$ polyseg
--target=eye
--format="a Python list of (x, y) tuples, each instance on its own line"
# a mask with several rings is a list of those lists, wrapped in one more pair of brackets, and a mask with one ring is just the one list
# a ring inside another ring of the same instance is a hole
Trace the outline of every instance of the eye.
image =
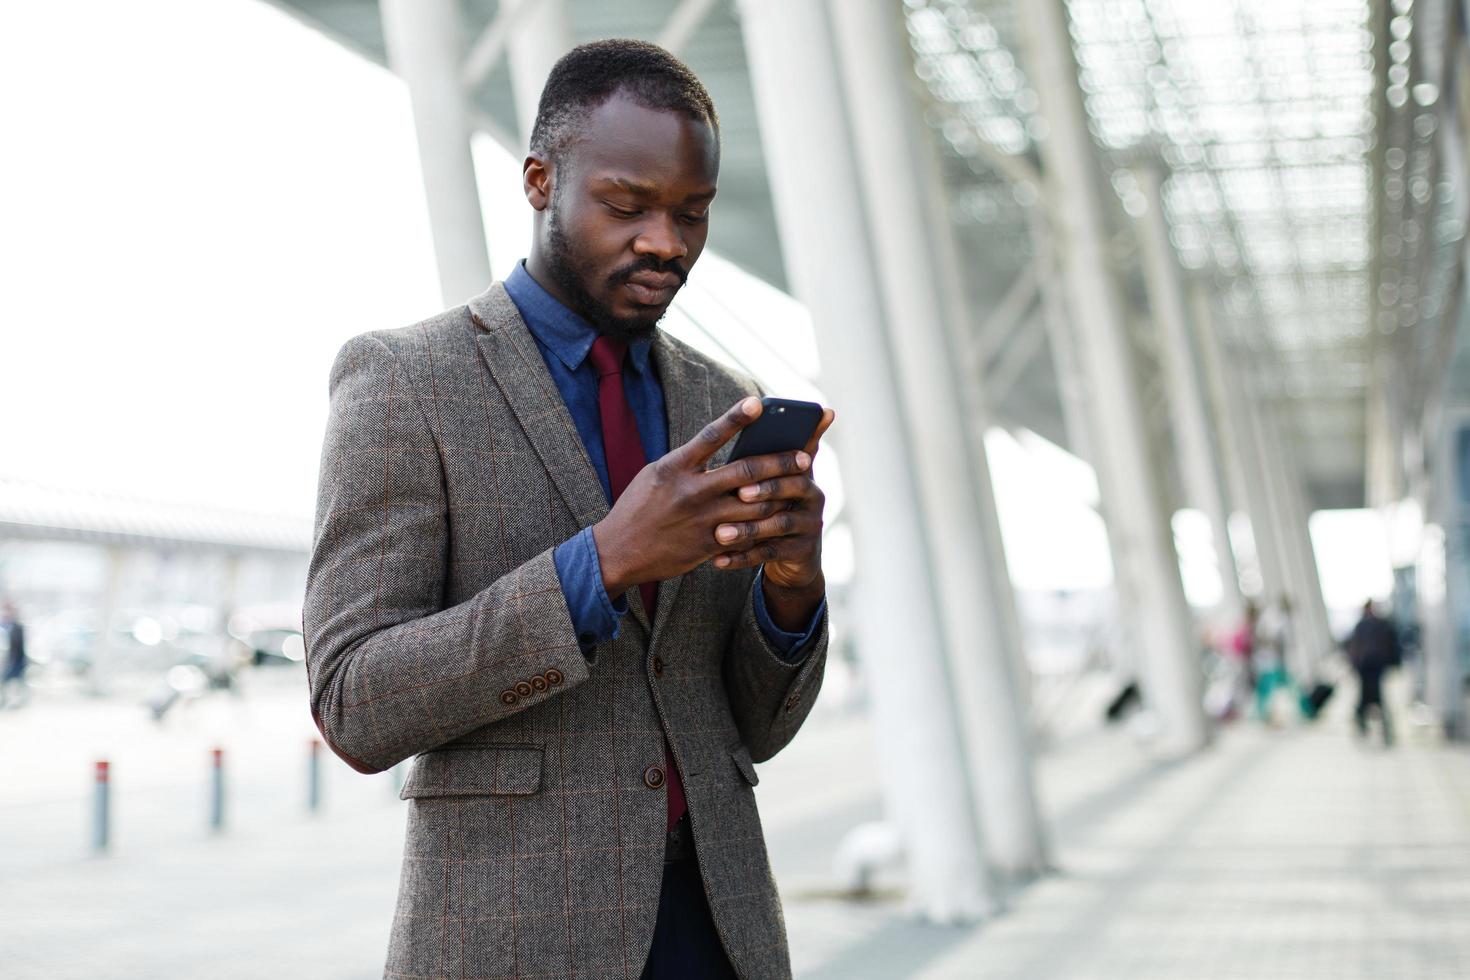
[(603, 202), (614, 217), (621, 219), (630, 219), (638, 217), (642, 214), (641, 210), (624, 208), (607, 202)]
[(690, 225), (697, 225), (706, 223), (708, 218), (708, 212), (692, 213), (681, 215), (681, 220)]

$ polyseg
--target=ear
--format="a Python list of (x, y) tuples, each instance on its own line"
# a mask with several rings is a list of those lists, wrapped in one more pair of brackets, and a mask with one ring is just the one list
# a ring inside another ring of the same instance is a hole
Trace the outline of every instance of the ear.
[(540, 154), (532, 153), (525, 158), (523, 165), (523, 189), (528, 201), (537, 212), (544, 211), (551, 201), (554, 178), (554, 164)]

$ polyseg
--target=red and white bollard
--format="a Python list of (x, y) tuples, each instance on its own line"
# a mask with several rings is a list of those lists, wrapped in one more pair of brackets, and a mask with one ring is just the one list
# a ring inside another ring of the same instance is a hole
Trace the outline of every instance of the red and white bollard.
[(209, 817), (209, 827), (212, 833), (219, 833), (223, 831), (225, 822), (225, 789), (224, 782), (223, 749), (216, 747), (211, 751), (211, 783)]
[(95, 853), (102, 854), (108, 850), (110, 835), (110, 763), (106, 760), (98, 760), (95, 764), (94, 813), (92, 846)]
[(313, 738), (309, 744), (307, 804), (309, 812), (318, 813), (321, 803), (321, 742)]

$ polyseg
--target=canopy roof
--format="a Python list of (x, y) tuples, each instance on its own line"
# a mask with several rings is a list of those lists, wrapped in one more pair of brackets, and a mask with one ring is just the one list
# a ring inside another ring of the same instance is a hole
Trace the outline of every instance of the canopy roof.
[[(1377, 376), (1402, 418), (1419, 418), (1448, 357), (1447, 341), (1458, 321), (1464, 205), (1453, 197), (1459, 167), (1459, 117), (1444, 108), (1458, 77), (1442, 56), (1449, 43), (1421, 43), (1463, 29), (1446, 0), (1220, 0), (1068, 0), (1073, 37), (1094, 142), (1116, 200), (1117, 264), (1134, 307), (1140, 363), (1154, 397), (1163, 396), (1130, 220), (1146, 206), (1133, 168), (1147, 160), (1165, 167), (1164, 205), (1175, 251), (1189, 280), (1200, 285), (1223, 338), (1250, 380), (1245, 396), (1275, 404), (1314, 506), (1352, 506), (1364, 503), (1370, 394)], [(986, 373), (1001, 418), (1068, 444), (1056, 371), (1042, 323), (1049, 309), (1040, 290), (1053, 275), (1036, 223), (1045, 193), (1036, 145), (1049, 135), (1025, 62), (1014, 0), (903, 0), (920, 90), (928, 95), (928, 119), (944, 152), (951, 214), (966, 263), (976, 341), (974, 369)], [(716, 1), (681, 54), (708, 85), (721, 113), (725, 147), (712, 248), (778, 287), (786, 281), (735, 3)], [(658, 38), (677, 0), (567, 1), (576, 41), (614, 35)], [(379, 63), (385, 50), (376, 0), (273, 0)], [(517, 131), (508, 74), (502, 64), (474, 94), (488, 126), (503, 135)], [(491, 22), (498, 6), (492, 0), (463, 0), (472, 36)]]

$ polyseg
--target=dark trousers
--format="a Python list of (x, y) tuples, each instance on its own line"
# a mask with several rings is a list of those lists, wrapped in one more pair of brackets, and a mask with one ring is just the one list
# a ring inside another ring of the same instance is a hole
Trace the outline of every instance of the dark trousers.
[(1367, 723), (1370, 709), (1376, 708), (1382, 729), (1382, 736), (1385, 745), (1391, 745), (1393, 740), (1390, 717), (1383, 703), (1381, 689), (1382, 671), (1369, 671), (1359, 672), (1360, 690), (1359, 699), (1355, 714), (1355, 719), (1360, 735), (1366, 736), (1368, 729)]
[(737, 980), (725, 952), (713, 921), (696, 860), (692, 856), (665, 864), (654, 937), (648, 960), (641, 976), (643, 980)]

